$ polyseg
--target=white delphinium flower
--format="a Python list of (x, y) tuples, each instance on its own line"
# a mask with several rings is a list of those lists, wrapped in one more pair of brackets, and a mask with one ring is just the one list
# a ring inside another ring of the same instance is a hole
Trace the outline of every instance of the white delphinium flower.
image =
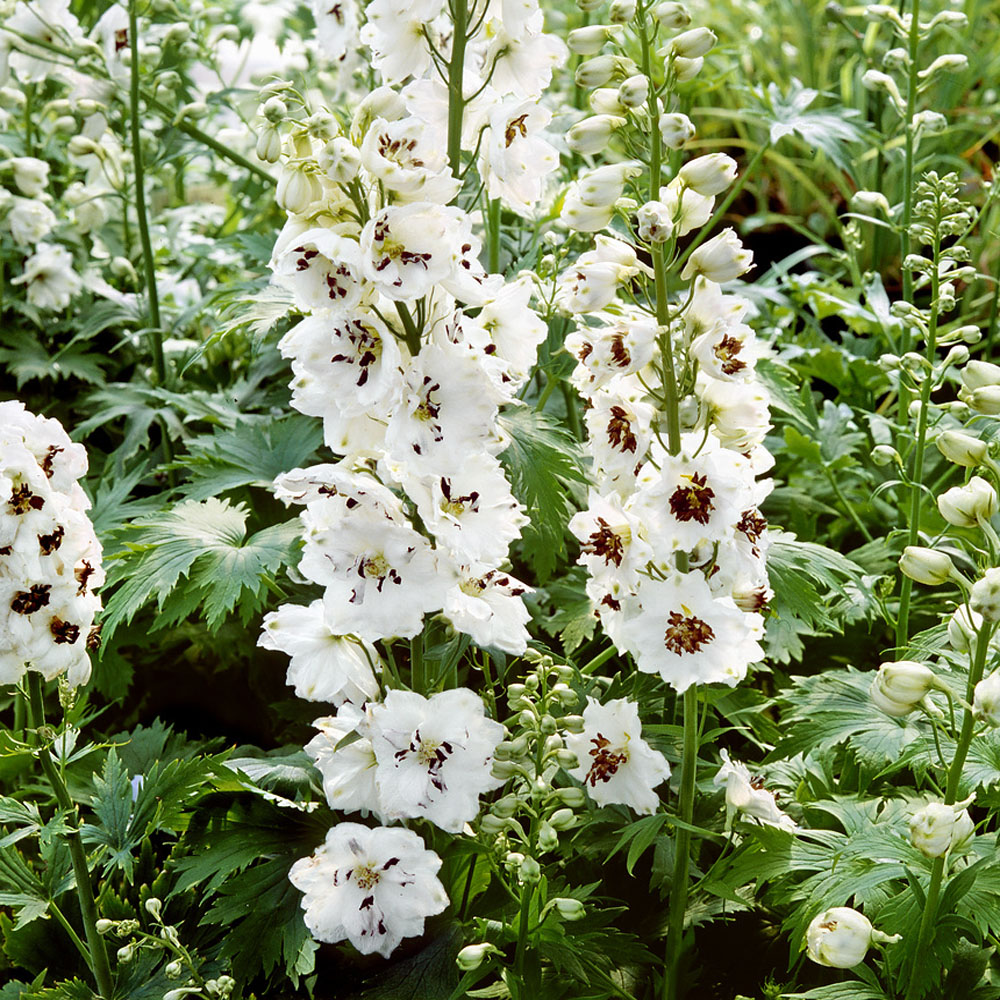
[(724, 787), (726, 791), (727, 812), (730, 820), (737, 811), (765, 823), (787, 830), (796, 830), (796, 825), (792, 819), (778, 807), (775, 794), (765, 788), (761, 779), (753, 777), (744, 763), (737, 761), (731, 761), (727, 751), (723, 748), (720, 752), (724, 763), (712, 781), (716, 787)]
[[(280, 341), (278, 347), (284, 357), (292, 359), (292, 369), (296, 376), (309, 375), (326, 387), (327, 397), (319, 400), (321, 413), (311, 413), (312, 408), (301, 410), (316, 416), (367, 416), (386, 421), (403, 392), (402, 357), (397, 340), (373, 310), (357, 308), (347, 313), (319, 311), (299, 322)], [(293, 392), (293, 401), (298, 409), (301, 392)]]
[(419, 298), (453, 276), (454, 216), (441, 206), (429, 203), (416, 202), (407, 205), (386, 207), (376, 214), (362, 229), (360, 242), (366, 276), (385, 295), (396, 302)]
[(72, 443), (57, 420), (31, 415), (19, 401), (0, 402), (0, 683), (16, 683), (28, 668), (40, 672), (48, 680), (65, 673), (72, 686), (86, 682), (91, 670), (87, 648), (99, 635), (93, 621), (102, 604), (94, 591), (104, 582), (100, 545), (85, 511), (91, 506), (77, 480), (85, 474), (88, 462), (82, 445)]
[(670, 183), (660, 188), (658, 201), (665, 206), (666, 216), (672, 223), (677, 236), (683, 236), (705, 225), (711, 217), (715, 200), (713, 196), (700, 193), (681, 182), (680, 178), (674, 178)]
[(932, 669), (917, 661), (902, 660), (882, 663), (871, 683), (869, 691), (872, 702), (883, 712), (894, 717), (903, 717), (921, 705), (930, 691), (941, 686)]
[(606, 385), (618, 375), (631, 375), (642, 370), (654, 359), (658, 326), (653, 319), (629, 308), (619, 315), (607, 313), (592, 314), (592, 318), (602, 320), (601, 325), (595, 326), (580, 324), (575, 332), (566, 337), (565, 348), (578, 359), (578, 366), (571, 377), (579, 391), (589, 393)]
[(373, 65), (387, 84), (400, 83), (409, 76), (422, 77), (431, 66), (431, 55), (426, 36), (430, 25), (442, 12), (444, 0), (419, 0), (415, 2), (395, 0), (374, 0), (364, 9), (367, 22), (361, 31), (361, 41), (371, 49)]
[(357, 241), (323, 228), (312, 228), (298, 234), (291, 232), (279, 239), (272, 257), (273, 283), (292, 291), (296, 306), (303, 310), (332, 309), (347, 313), (361, 304), (365, 291), (360, 250)]
[(403, 938), (423, 934), (425, 917), (444, 911), (449, 899), (436, 875), (442, 862), (435, 853), (426, 849), (419, 835), (406, 829), (370, 828), (354, 823), (340, 823), (329, 831), (324, 842), (311, 857), (300, 859), (291, 868), (288, 879), (305, 895), (301, 903), (307, 927), (316, 939), (333, 944), (348, 939), (361, 954), (379, 953), (387, 958)]
[(522, 216), (531, 217), (541, 197), (545, 180), (559, 165), (558, 151), (543, 137), (543, 131), (551, 120), (551, 112), (533, 100), (503, 101), (490, 115), (488, 132), (484, 137), (479, 161), (480, 169), (489, 197), (502, 199), (507, 206)]
[(743, 509), (753, 502), (754, 481), (741, 456), (715, 445), (712, 439), (696, 432), (688, 432), (681, 437), (681, 449), (677, 455), (671, 455), (657, 444), (653, 449), (653, 459), (644, 466), (637, 477), (632, 510), (648, 525), (651, 543), (662, 560), (674, 549), (691, 550), (705, 540), (721, 540), (729, 534)]
[(486, 371), (459, 345), (435, 343), (424, 347), (406, 371), (402, 398), (389, 421), (386, 433), (386, 444), (390, 457), (401, 464), (413, 464), (417, 473), (429, 474), (460, 468), (470, 452), (497, 453), (502, 445), (494, 427), (501, 399)]
[(453, 579), (445, 592), (442, 615), (458, 631), (468, 635), (481, 647), (494, 648), (519, 656), (525, 652), (530, 637), (526, 627), (531, 615), (521, 599), (532, 590), (509, 574), (496, 569), (485, 569), (481, 567), (458, 566), (453, 569)]
[(322, 50), (328, 58), (334, 61), (342, 61), (352, 49), (359, 45), (359, 25), (358, 6), (356, 0), (336, 0), (332, 3), (328, 0), (312, 0), (311, 6), (316, 27), (316, 37)]
[(641, 388), (632, 388), (631, 384), (617, 377), (595, 393), (585, 414), (585, 419), (595, 464), (595, 477), (599, 487), (609, 486), (622, 493), (632, 490), (653, 439), (652, 422), (655, 412), (654, 406), (642, 399), (644, 394)]
[(660, 800), (654, 789), (670, 777), (670, 767), (661, 753), (652, 749), (641, 737), (641, 724), (637, 704), (625, 698), (612, 700), (603, 704), (589, 696), (583, 714), (583, 731), (579, 734), (565, 734), (566, 747), (576, 755), (578, 763), (568, 772), (583, 783), (588, 795), (599, 805), (623, 804), (642, 814), (651, 814), (657, 809)]
[(434, 537), (437, 546), (446, 548), (457, 561), (498, 565), (506, 559), (510, 544), (520, 536), (521, 528), (530, 521), (524, 514), (522, 505), (515, 499), (500, 463), (490, 455), (472, 451), (459, 466), (446, 474), (423, 476), (416, 464), (401, 480), (407, 495), (415, 502), (423, 524)]
[(747, 453), (762, 443), (770, 427), (769, 393), (763, 385), (756, 381), (745, 383), (730, 382), (699, 375), (695, 390), (708, 411), (709, 426), (712, 433), (724, 447), (743, 453)]
[(291, 657), (285, 681), (294, 687), (296, 696), (310, 701), (329, 702), (338, 707), (346, 701), (361, 704), (375, 697), (380, 689), (374, 672), (382, 668), (381, 659), (372, 645), (361, 640), (334, 634), (327, 625), (322, 601), (317, 600), (306, 606), (286, 604), (265, 616), (258, 645), (266, 649), (280, 650)]
[(30, 304), (41, 309), (58, 310), (65, 309), (82, 286), (82, 278), (74, 271), (72, 255), (64, 246), (42, 242), (38, 244), (33, 255), (26, 260), (23, 272), (17, 277), (10, 280), (13, 285), (26, 285), (27, 299)]
[(336, 634), (354, 634), (370, 642), (390, 636), (412, 637), (420, 633), (424, 614), (441, 608), (442, 586), (429, 542), (402, 519), (390, 519), (378, 511), (352, 505), (352, 501), (338, 496), (308, 504), (303, 516), (305, 547), (299, 569), (303, 575), (326, 588), (324, 599), (328, 625)]
[(986, 722), (990, 726), (1000, 726), (1000, 670), (991, 673), (982, 680), (975, 686), (974, 693), (973, 710), (976, 718)]
[(389, 818), (425, 818), (448, 832), (457, 833), (479, 813), (479, 796), (504, 784), (491, 773), (494, 749), (504, 737), (504, 727), (486, 716), (482, 699), (468, 688), (447, 690), (426, 698), (414, 692), (390, 690), (383, 703), (367, 705), (370, 738), (378, 764), (376, 778), (382, 810)]
[(910, 842), (928, 858), (940, 857), (963, 846), (973, 836), (974, 824), (966, 808), (974, 801), (974, 796), (960, 803), (950, 804), (931, 802), (916, 812), (909, 821)]
[(726, 154), (717, 152), (697, 157), (688, 161), (679, 169), (678, 176), (682, 184), (704, 196), (714, 196), (720, 194), (728, 188), (736, 178), (738, 165), (734, 159)]
[(502, 18), (489, 19), (482, 36), (486, 43), (479, 48), (480, 64), (483, 77), (490, 75), (491, 86), (501, 95), (511, 95), (523, 99), (537, 99), (548, 88), (555, 67), (565, 62), (569, 54), (565, 44), (558, 36), (543, 32), (544, 14), (536, 5), (530, 13), (525, 9), (518, 15), (512, 18), (506, 4)]
[(699, 275), (710, 281), (721, 283), (734, 280), (753, 267), (753, 253), (744, 247), (732, 229), (727, 227), (722, 233), (701, 245), (691, 255), (681, 273), (682, 280), (688, 280)]
[(40, 200), (14, 197), (9, 211), (6, 217), (6, 224), (16, 245), (22, 248), (35, 246), (56, 227), (57, 219), (51, 209)]
[(391, 520), (405, 520), (403, 506), (398, 496), (367, 472), (354, 469), (346, 460), (335, 464), (327, 463), (291, 470), (278, 476), (274, 484), (275, 496), (285, 504), (307, 504), (335, 496), (343, 498), (351, 508), (359, 506)]
[(591, 578), (596, 579), (612, 578), (630, 585), (636, 582), (638, 573), (653, 557), (653, 550), (643, 536), (643, 525), (629, 507), (624, 507), (621, 498), (615, 493), (603, 496), (591, 489), (587, 509), (576, 514), (569, 522), (569, 530), (581, 541), (581, 553), (577, 562), (585, 565)]
[(582, 254), (572, 266), (560, 274), (557, 285), (555, 302), (558, 308), (564, 313), (573, 314), (592, 312), (602, 309), (613, 301), (619, 286), (629, 281), (642, 271), (649, 270), (638, 261), (634, 248), (621, 240), (603, 235), (597, 235), (595, 249)]
[(445, 151), (436, 140), (434, 133), (420, 118), (410, 116), (390, 122), (382, 118), (375, 118), (369, 127), (361, 147), (362, 164), (368, 173), (396, 196), (396, 201), (420, 201), (446, 204), (452, 200), (461, 186), (460, 180), (451, 175)]
[(988, 521), (998, 511), (998, 500), (996, 492), (988, 482), (979, 476), (973, 476), (965, 486), (951, 488), (940, 495), (937, 499), (937, 506), (943, 518), (950, 524), (960, 527), (974, 527), (981, 521)]
[(69, 0), (31, 0), (16, 5), (13, 13), (5, 19), (0, 30), (0, 68), (5, 79), (8, 64), (21, 83), (40, 82), (48, 76), (67, 77), (70, 73), (63, 61), (53, 57), (53, 53), (44, 46), (53, 45), (60, 47), (71, 46), (84, 35), (76, 16), (71, 12)]
[[(368, 717), (362, 709), (347, 702), (339, 708), (337, 715), (316, 719), (312, 725), (320, 731), (305, 747), (305, 751), (313, 760), (322, 777), (323, 790), (331, 808), (343, 812), (371, 812), (383, 823), (387, 818), (382, 812), (376, 781), (377, 762), (371, 741)], [(352, 732), (357, 738), (340, 746)]]
[(35, 198), (42, 194), (47, 186), (50, 167), (48, 163), (35, 157), (23, 156), (10, 158), (6, 164), (12, 169), (14, 182), (21, 193), (28, 198)]
[(701, 573), (671, 574), (663, 580), (641, 577), (634, 595), (622, 601), (624, 613), (620, 628), (621, 641), (635, 657), (638, 668), (645, 673), (657, 673), (680, 694), (693, 684), (724, 683), (733, 686), (745, 677), (750, 664), (762, 659), (763, 620), (760, 614), (741, 611), (730, 597), (715, 598)]
[(763, 352), (756, 341), (756, 334), (748, 325), (741, 323), (729, 323), (719, 320), (711, 328), (694, 340), (690, 348), (691, 356), (699, 363), (701, 370), (711, 377), (727, 381), (745, 382), (754, 378), (756, 362)]

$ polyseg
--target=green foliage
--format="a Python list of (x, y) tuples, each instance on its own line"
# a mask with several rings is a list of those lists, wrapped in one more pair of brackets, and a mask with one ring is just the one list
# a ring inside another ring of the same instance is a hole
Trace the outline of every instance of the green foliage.
[(158, 610), (156, 629), (175, 624), (199, 608), (209, 629), (215, 631), (234, 609), (244, 623), (262, 608), (279, 569), (295, 561), (300, 529), (297, 520), (269, 526), (246, 538), (246, 523), (250, 513), (242, 503), (232, 507), (229, 502), (211, 499), (203, 501), (186, 500), (167, 512), (139, 519), (131, 525), (125, 551), (110, 564), (109, 587), (114, 589), (106, 604), (105, 629), (110, 636), (120, 624), (130, 622), (138, 610), (154, 599)]

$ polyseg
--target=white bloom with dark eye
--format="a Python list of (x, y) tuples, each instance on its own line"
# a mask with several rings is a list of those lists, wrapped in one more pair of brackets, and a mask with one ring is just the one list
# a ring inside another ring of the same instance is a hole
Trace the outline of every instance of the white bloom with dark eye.
[(393, 462), (414, 465), (416, 473), (429, 475), (461, 468), (469, 453), (484, 451), (495, 453), (503, 446), (494, 427), (500, 398), (488, 374), (461, 345), (431, 344), (424, 347), (406, 371), (402, 399), (389, 421), (385, 442)]
[(634, 486), (635, 478), (646, 459), (653, 438), (652, 423), (655, 413), (653, 406), (642, 399), (642, 393), (633, 389), (619, 378), (594, 394), (585, 415), (595, 466), (595, 474), (599, 487), (609, 486), (621, 492), (630, 491)]
[(763, 620), (760, 614), (743, 612), (727, 597), (715, 598), (701, 573), (674, 574), (663, 580), (641, 577), (635, 595), (622, 601), (624, 616), (620, 636), (642, 672), (657, 673), (680, 694), (693, 684), (724, 683), (733, 686), (745, 677), (750, 664), (762, 659)]
[(342, 61), (351, 49), (359, 44), (359, 28), (357, 0), (314, 0), (311, 5), (316, 28), (316, 39), (326, 56), (333, 61)]
[(521, 528), (530, 521), (523, 513), (523, 508), (512, 495), (510, 485), (499, 462), (491, 456), (473, 451), (460, 466), (445, 474), (427, 476), (421, 475), (419, 465), (406, 467), (410, 470), (401, 480), (406, 493), (415, 502), (423, 524), (434, 537), (437, 546), (446, 548), (458, 562), (498, 565), (506, 559), (510, 544), (520, 536)]
[(334, 634), (327, 625), (322, 601), (317, 600), (306, 606), (286, 604), (265, 616), (258, 645), (266, 649), (279, 650), (291, 656), (285, 681), (294, 687), (296, 696), (310, 701), (329, 702), (338, 707), (346, 701), (361, 704), (375, 697), (380, 689), (374, 672), (382, 670), (382, 662), (375, 648), (362, 640)]
[(6, 217), (6, 223), (16, 245), (22, 248), (36, 245), (56, 227), (57, 219), (51, 209), (40, 200), (14, 197), (12, 201), (12, 205)]
[(307, 578), (326, 587), (324, 601), (329, 628), (340, 635), (353, 634), (371, 642), (394, 635), (409, 639), (420, 631), (424, 613), (441, 607), (441, 587), (433, 553), (427, 540), (404, 521), (390, 519), (377, 512), (350, 505), (351, 500), (337, 497), (310, 504), (303, 515), (305, 547), (299, 570)]
[(653, 558), (653, 550), (643, 536), (641, 522), (614, 492), (604, 497), (591, 490), (587, 509), (576, 514), (569, 522), (569, 530), (581, 541), (579, 563), (587, 567), (589, 576), (596, 579), (614, 579), (630, 585), (637, 581), (637, 572)]
[(502, 199), (506, 205), (522, 216), (531, 217), (541, 197), (545, 179), (558, 166), (559, 158), (555, 149), (541, 134), (551, 120), (551, 112), (533, 100), (503, 101), (490, 115), (488, 132), (484, 138), (479, 162), (481, 174), (486, 184), (489, 197)]
[(586, 252), (579, 257), (574, 265), (561, 273), (557, 283), (555, 302), (560, 311), (570, 314), (593, 312), (602, 309), (614, 300), (618, 287), (648, 269), (639, 262), (633, 247), (621, 240), (598, 234), (595, 249)]
[(47, 310), (60, 310), (65, 308), (82, 286), (82, 278), (74, 271), (72, 255), (61, 245), (38, 243), (34, 254), (26, 260), (23, 272), (10, 283), (14, 285), (26, 285), (27, 299), (31, 305)]
[(305, 895), (301, 903), (307, 927), (317, 940), (332, 943), (348, 940), (363, 954), (379, 953), (387, 958), (403, 938), (422, 935), (426, 917), (442, 912), (449, 900), (437, 876), (442, 860), (433, 852), (426, 849), (419, 835), (406, 829), (370, 828), (354, 823), (340, 823), (329, 831), (324, 842), (312, 856), (298, 860), (291, 868), (288, 879)]
[(367, 708), (371, 740), (378, 764), (376, 779), (383, 811), (391, 818), (425, 818), (448, 832), (457, 833), (479, 813), (479, 796), (502, 785), (503, 781), (492, 776), (493, 752), (504, 736), (504, 727), (486, 716), (482, 698), (467, 688), (447, 690), (426, 698), (414, 692), (390, 690), (382, 704), (369, 704)]
[[(341, 812), (372, 812), (383, 823), (386, 819), (381, 809), (376, 780), (377, 762), (371, 742), (367, 715), (362, 709), (347, 702), (339, 708), (338, 715), (316, 719), (312, 725), (320, 731), (305, 747), (305, 751), (313, 760), (322, 777), (323, 789), (330, 807)], [(353, 734), (357, 737), (347, 743), (347, 738)]]
[(327, 393), (327, 404), (321, 416), (328, 410), (343, 416), (367, 415), (385, 420), (403, 391), (402, 356), (397, 340), (374, 311), (359, 308), (347, 313), (320, 311), (300, 321), (283, 337), (278, 346), (283, 356), (292, 359), (292, 368), (297, 377), (305, 375), (324, 383)]
[(794, 821), (778, 807), (775, 794), (764, 787), (763, 780), (752, 776), (744, 763), (737, 761), (731, 761), (726, 750), (722, 748), (720, 752), (724, 763), (715, 776), (713, 782), (716, 787), (725, 787), (726, 793), (727, 811), (730, 817), (737, 811), (764, 823), (789, 830), (797, 829)]
[(661, 753), (652, 749), (641, 737), (641, 724), (637, 704), (625, 698), (612, 700), (603, 705), (589, 696), (583, 715), (583, 731), (579, 734), (565, 734), (566, 747), (577, 756), (577, 765), (569, 770), (570, 774), (582, 782), (588, 794), (598, 805), (623, 804), (642, 814), (651, 814), (658, 808), (660, 800), (654, 789), (670, 777), (670, 767)]
[(410, 116), (390, 122), (382, 118), (376, 118), (371, 122), (361, 147), (362, 164), (369, 173), (397, 196), (397, 201), (424, 201), (445, 205), (453, 199), (461, 185), (460, 179), (451, 176), (445, 151), (437, 142), (433, 131), (419, 118)]
[(421, 297), (453, 275), (453, 217), (443, 207), (429, 203), (417, 202), (407, 205), (386, 207), (376, 214), (365, 226), (361, 234), (360, 243), (366, 277), (377, 286), (378, 290), (395, 302)]
[(531, 593), (532, 589), (509, 574), (496, 569), (485, 569), (481, 567), (457, 566), (452, 571), (452, 581), (445, 592), (442, 615), (458, 631), (470, 636), (478, 646), (499, 649), (513, 655), (522, 655), (525, 651), (530, 637), (526, 628), (530, 615), (521, 597)]
[(348, 462), (318, 464), (305, 468), (296, 468), (278, 476), (274, 483), (275, 496), (285, 504), (308, 504), (338, 496), (344, 500), (349, 509), (360, 507), (391, 520), (405, 521), (404, 509), (400, 500), (393, 492), (367, 472), (354, 469)]
[(754, 377), (756, 362), (762, 352), (756, 341), (756, 335), (750, 326), (740, 323), (728, 323), (720, 319), (715, 325), (692, 342), (690, 353), (707, 375), (724, 381), (747, 382)]
[(597, 317), (603, 321), (601, 326), (579, 325), (575, 332), (566, 337), (565, 348), (578, 359), (578, 366), (571, 378), (578, 390), (589, 395), (595, 389), (606, 386), (615, 376), (635, 374), (647, 366), (654, 358), (658, 326), (652, 318), (629, 310), (622, 315), (601, 314)]
[(67, 78), (71, 71), (61, 59), (55, 58), (49, 46), (71, 48), (83, 36), (79, 22), (70, 9), (69, 0), (32, 0), (32, 2), (14, 5), (13, 13), (2, 22), (5, 30), (0, 36), (0, 67), (6, 72), (6, 57), (9, 50), (9, 66), (15, 73), (20, 83), (40, 82), (49, 76)]
[(333, 309), (342, 312), (352, 311), (361, 303), (365, 290), (360, 248), (356, 241), (327, 229), (313, 228), (305, 231), (289, 242), (281, 240), (284, 245), (272, 262), (274, 273), (272, 281), (292, 292), (296, 306), (303, 310)]

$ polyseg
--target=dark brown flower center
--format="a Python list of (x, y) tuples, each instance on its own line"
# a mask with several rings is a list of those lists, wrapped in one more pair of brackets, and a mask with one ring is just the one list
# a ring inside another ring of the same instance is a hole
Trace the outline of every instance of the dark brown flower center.
[(616, 567), (621, 565), (624, 552), (624, 543), (622, 537), (613, 530), (603, 518), (598, 517), (596, 521), (598, 528), (581, 547), (584, 553), (596, 555), (604, 558), (607, 565), (613, 563)]
[(625, 408), (615, 405), (610, 408), (611, 418), (608, 423), (608, 435), (609, 443), (620, 451), (635, 453), (637, 448), (637, 440), (631, 429), (631, 424)]
[(616, 774), (619, 768), (629, 760), (628, 754), (622, 750), (616, 752), (610, 748), (610, 741), (600, 733), (589, 742), (594, 743), (594, 749), (588, 751), (593, 760), (584, 782), (590, 782), (591, 787), (595, 787), (598, 781), (607, 782)]
[(738, 358), (743, 346), (742, 340), (725, 334), (715, 346), (714, 353), (721, 363), (721, 370), (728, 375), (734, 375), (743, 370), (747, 367), (745, 362)]
[(676, 519), (682, 522), (693, 520), (702, 525), (707, 524), (714, 509), (715, 492), (707, 485), (707, 477), (696, 473), (689, 476), (691, 486), (679, 486), (669, 499), (670, 510)]
[(703, 620), (689, 613), (685, 616), (676, 611), (671, 611), (668, 617), (669, 624), (664, 636), (664, 645), (670, 651), (678, 655), (697, 652), (714, 640), (715, 634), (711, 627)]

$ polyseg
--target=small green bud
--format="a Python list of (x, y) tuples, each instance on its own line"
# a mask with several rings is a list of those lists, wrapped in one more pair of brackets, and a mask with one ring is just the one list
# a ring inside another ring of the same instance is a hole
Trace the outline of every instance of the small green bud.
[(559, 897), (552, 901), (559, 914), (566, 920), (572, 921), (580, 919), (585, 915), (585, 909), (584, 905), (580, 900), (569, 898)]

